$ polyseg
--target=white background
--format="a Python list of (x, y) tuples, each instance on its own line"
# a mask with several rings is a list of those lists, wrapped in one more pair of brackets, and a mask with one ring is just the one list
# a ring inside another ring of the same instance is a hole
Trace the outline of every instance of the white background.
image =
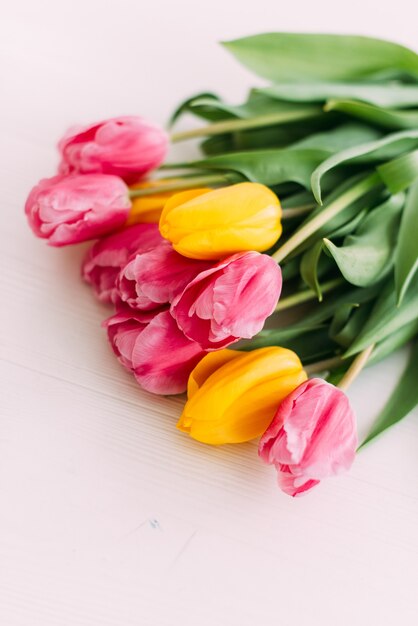
[[(0, 158), (2, 290), (1, 324), (0, 519), (0, 623), (5, 626), (248, 626), (262, 623), (329, 626), (417, 624), (418, 480), (418, 412), (360, 454), (349, 475), (325, 483), (303, 499), (292, 500), (277, 490), (273, 470), (259, 463), (255, 444), (218, 448), (197, 444), (174, 429), (182, 402), (147, 395), (112, 357), (99, 322), (108, 315), (78, 278), (82, 249), (53, 250), (30, 234), (22, 212), (27, 191), (40, 177), (53, 175), (57, 160), (54, 144), (68, 125), (123, 114), (143, 114), (163, 124), (177, 101), (200, 90), (213, 90), (236, 102), (256, 79), (236, 64), (216, 41), (268, 30), (356, 32), (390, 38), (417, 48), (417, 16), (412, 2), (332, 1), (162, 1), (16, 0), (3, 5), (0, 30), (1, 70), (1, 141)], [(365, 373), (349, 392), (357, 414), (362, 435), (394, 385), (406, 357), (405, 351)]]

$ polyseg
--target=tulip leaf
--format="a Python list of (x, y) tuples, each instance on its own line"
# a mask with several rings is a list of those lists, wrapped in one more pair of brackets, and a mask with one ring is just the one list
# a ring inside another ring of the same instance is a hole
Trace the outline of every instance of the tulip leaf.
[(418, 106), (418, 85), (390, 81), (385, 84), (381, 84), (373, 82), (366, 83), (338, 82), (317, 82), (293, 83), (281, 83), (265, 88), (259, 88), (258, 91), (272, 98), (290, 102), (317, 103), (324, 103), (329, 100), (356, 100), (382, 107), (397, 107), (397, 108)]
[(321, 322), (316, 322), (311, 324), (307, 324), (303, 323), (294, 324), (290, 326), (281, 328), (265, 329), (261, 330), (249, 343), (247, 341), (237, 344), (237, 348), (247, 351), (271, 345), (282, 345), (282, 343), (287, 342), (303, 335), (326, 328), (325, 324)]
[(324, 325), (319, 325), (315, 326), (299, 326), (298, 332), (295, 332), (292, 327), (288, 328), (267, 330), (262, 331), (247, 344), (237, 347), (246, 351), (268, 346), (281, 346), (292, 350), (297, 353), (300, 359), (305, 365), (335, 355), (337, 346), (328, 336), (328, 328)]
[[(325, 297), (323, 302), (312, 311), (305, 314), (303, 320), (303, 325), (321, 324), (333, 317), (335, 313), (340, 307), (346, 303), (350, 304), (351, 306), (360, 305), (364, 303), (373, 301), (382, 289), (382, 284), (380, 283), (368, 288), (364, 288), (346, 289), (338, 292), (334, 292), (327, 297)], [(297, 330), (298, 322), (292, 326)]]
[(297, 149), (290, 151), (281, 149), (259, 150), (233, 153), (215, 156), (185, 164), (189, 167), (201, 169), (231, 170), (240, 174), (250, 181), (257, 182), (270, 186), (275, 186), (288, 181), (300, 184), (308, 190), (310, 186), (310, 178), (313, 170), (330, 155), (329, 151), (310, 149)]
[(338, 111), (359, 119), (381, 127), (393, 130), (414, 129), (418, 128), (418, 110), (396, 110), (380, 107), (366, 103), (349, 100), (329, 100), (325, 106), (325, 111)]
[(371, 303), (365, 303), (360, 306), (359, 304), (354, 305), (347, 303), (337, 310), (331, 323), (329, 333), (331, 339), (346, 349), (351, 344), (364, 325), (370, 313), (371, 307)]
[(391, 269), (393, 253), (397, 239), (398, 226), (400, 217), (400, 212), (404, 204), (405, 198), (403, 193), (389, 198), (386, 202), (371, 211), (360, 224), (355, 233), (345, 238), (343, 245), (338, 247), (328, 239), (324, 239), (324, 244), (334, 259), (345, 279), (354, 285), (361, 287), (369, 286), (378, 280)]
[(330, 81), (353, 80), (373, 75), (389, 67), (418, 77), (418, 55), (411, 50), (392, 42), (360, 36), (282, 33), (265, 33), (251, 36), (223, 43), (226, 48), (245, 66), (260, 76), (277, 83), (286, 82), (296, 83), (303, 81), (321, 80)]
[(378, 342), (367, 362), (367, 366), (377, 363), (393, 352), (407, 343), (416, 336), (418, 335), (418, 319), (416, 319), (403, 326), (380, 342)]
[(395, 282), (398, 304), (401, 302), (412, 279), (418, 268), (418, 182), (415, 182), (409, 191), (405, 208), (402, 215), (397, 247), (395, 254)]
[(331, 156), (321, 163), (313, 173), (311, 179), (312, 191), (319, 204), (322, 202), (321, 195), (321, 182), (324, 175), (343, 163), (352, 162), (372, 163), (396, 157), (403, 153), (407, 148), (411, 149), (418, 146), (418, 129), (414, 130), (402, 131), (396, 133), (390, 134), (378, 140), (365, 143), (345, 149)]
[[(191, 113), (208, 121), (217, 121), (226, 117), (234, 117), (232, 114), (226, 115), (214, 105), (216, 103), (221, 101), (220, 97), (213, 93), (205, 92), (204, 93), (198, 94), (187, 99), (177, 107), (177, 108), (173, 113), (169, 121), (169, 127), (171, 128), (182, 115), (186, 113)], [(205, 99), (207, 106), (195, 107), (194, 103), (199, 100)]]
[[(360, 222), (365, 212), (372, 208), (381, 197), (381, 191), (377, 185), (357, 200), (346, 206), (340, 212), (310, 235), (295, 249), (287, 257), (292, 258), (305, 250), (318, 241), (335, 233), (339, 236), (343, 236), (344, 232), (351, 232), (358, 219)], [(324, 205), (318, 207), (311, 212), (301, 227), (306, 224), (327, 207), (346, 192), (354, 185), (361, 180), (362, 176), (357, 175), (346, 180), (329, 194)]]
[(346, 357), (351, 356), (361, 351), (370, 345), (381, 341), (392, 334), (398, 331), (403, 326), (412, 322), (418, 318), (418, 275), (415, 275), (410, 284), (410, 288), (406, 292), (401, 304), (397, 306), (394, 284), (392, 280), (387, 283), (376, 303), (367, 322), (357, 338), (350, 347), (345, 354)]
[(408, 363), (395, 389), (381, 412), (377, 418), (371, 430), (361, 445), (360, 448), (367, 444), (380, 434), (407, 416), (418, 404), (418, 388), (417, 381), (418, 359), (418, 340), (413, 346)]
[(259, 92), (251, 92), (246, 102), (240, 105), (230, 105), (218, 98), (205, 96), (196, 98), (191, 101), (189, 105), (189, 109), (191, 113), (212, 109), (215, 116), (218, 111), (220, 118), (227, 117), (241, 119), (246, 119), (260, 115), (282, 111), (286, 113), (301, 110), (305, 111), (306, 107), (298, 103), (292, 104), (279, 101)]
[(391, 193), (397, 193), (406, 189), (418, 178), (418, 150), (415, 150), (377, 167), (377, 171), (385, 184)]
[(306, 148), (311, 148), (325, 150), (335, 153), (347, 148), (356, 146), (363, 143), (374, 141), (381, 138), (381, 132), (367, 125), (351, 122), (347, 122), (334, 129), (323, 132), (319, 132), (308, 136), (290, 146), (288, 150)]
[(318, 267), (323, 247), (323, 243), (320, 239), (303, 254), (300, 265), (300, 273), (303, 280), (317, 295), (319, 301), (322, 302), (322, 291), (319, 282), (318, 271)]
[[(303, 254), (300, 265), (300, 273), (303, 280), (317, 295), (319, 301), (322, 301), (322, 291), (319, 283), (318, 266), (324, 246), (324, 241), (320, 238)], [(333, 232), (330, 236), (333, 238), (343, 237), (355, 230), (367, 214), (367, 210), (364, 209), (355, 215), (353, 219), (347, 222)]]

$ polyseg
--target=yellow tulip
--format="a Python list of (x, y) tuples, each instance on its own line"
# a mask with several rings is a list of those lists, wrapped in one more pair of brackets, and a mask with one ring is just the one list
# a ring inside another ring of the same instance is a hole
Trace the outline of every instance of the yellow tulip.
[(188, 398), (177, 426), (181, 430), (196, 440), (213, 445), (244, 442), (255, 438), (263, 434), (271, 422), (281, 401), (298, 386), (308, 378), (297, 355), (290, 350), (279, 347), (266, 347), (248, 352), (226, 349), (209, 353), (200, 361), (190, 375), (188, 386)]
[(164, 181), (156, 180), (143, 182), (132, 185), (131, 189), (156, 189), (154, 194), (131, 199), (132, 205), (128, 218), (127, 225), (139, 223), (158, 223), (163, 209), (166, 202), (174, 195), (175, 191), (163, 192), (158, 191), (159, 187), (164, 184), (165, 185), (170, 182), (174, 182), (175, 179), (165, 179)]
[(189, 258), (208, 260), (220, 259), (234, 253), (252, 250), (262, 252), (271, 247), (277, 240), (282, 232), (280, 203), (276, 195), (264, 185), (257, 183), (246, 182), (215, 190), (197, 189), (175, 194), (165, 204), (160, 220), (160, 231), (163, 237), (169, 240), (177, 252)]

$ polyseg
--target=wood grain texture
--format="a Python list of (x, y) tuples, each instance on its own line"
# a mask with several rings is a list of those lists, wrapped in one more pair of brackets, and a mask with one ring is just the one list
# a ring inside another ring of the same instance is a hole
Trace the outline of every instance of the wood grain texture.
[[(286, 6), (285, 15), (277, 2), (262, 0), (255, 5), (213, 0), (204, 12), (192, 1), (141, 3), (125, 0), (105, 4), (96, 0), (56, 3), (51, 0), (17, 1), (7, 5), (0, 33), (2, 99), (0, 169), (2, 199), (0, 361), (2, 387), (0, 425), (0, 624), (7, 626), (248, 626), (261, 623), (337, 625), (395, 624), (416, 625), (418, 558), (418, 416), (416, 412), (360, 454), (350, 474), (322, 485), (309, 496), (295, 501), (278, 492), (273, 472), (258, 461), (255, 444), (213, 448), (191, 441), (174, 428), (182, 400), (156, 397), (142, 391), (113, 358), (100, 325), (110, 311), (97, 303), (79, 277), (79, 263), (85, 249), (54, 250), (32, 237), (21, 210), (28, 190), (40, 177), (52, 175), (56, 166), (55, 141), (68, 125), (136, 111), (163, 123), (177, 100), (200, 90), (215, 89), (233, 101), (240, 98), (252, 80), (215, 42), (266, 29), (348, 31), (392, 37), (414, 46), (417, 20), (401, 20), (400, 5), (411, 8), (407, 0), (399, 0), (395, 10), (379, 5), (379, 23), (374, 18), (374, 0), (362, 0), (360, 21), (356, 4), (341, 24), (341, 8), (328, 0)], [(350, 391), (362, 436), (389, 394), (404, 363), (404, 352), (366, 372)]]

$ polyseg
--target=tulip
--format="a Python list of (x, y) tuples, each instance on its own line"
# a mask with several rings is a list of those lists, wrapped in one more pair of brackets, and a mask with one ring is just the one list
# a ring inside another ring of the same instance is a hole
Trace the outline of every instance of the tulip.
[(271, 247), (278, 239), (282, 231), (280, 203), (276, 195), (262, 184), (246, 182), (215, 190), (201, 189), (191, 190), (173, 195), (167, 202), (163, 210), (160, 221), (161, 235), (171, 241), (176, 251), (189, 258), (216, 260), (235, 253), (249, 250), (264, 251)]
[(167, 191), (163, 192), (159, 191), (160, 187), (170, 182), (174, 182), (174, 179), (166, 179), (162, 181), (157, 180), (140, 182), (132, 186), (132, 190), (141, 190), (154, 189), (156, 192), (149, 195), (132, 198), (132, 206), (128, 220), (128, 224), (140, 223), (154, 223), (158, 224), (165, 204), (174, 194), (174, 191)]
[(60, 141), (58, 146), (62, 159), (59, 169), (60, 174), (81, 173), (79, 174), (94, 173), (112, 174), (122, 177), (128, 184), (137, 181), (149, 172), (159, 166), (166, 155), (168, 144), (167, 134), (160, 127), (135, 116), (126, 116), (106, 120), (85, 126), (71, 128)]
[(53, 246), (62, 246), (96, 238), (117, 229), (125, 223), (131, 206), (128, 194), (128, 189), (122, 180), (115, 176), (100, 174), (93, 174), (82, 176), (58, 176), (41, 180), (31, 191), (26, 202), (25, 211), (30, 225), (34, 233), (39, 237), (48, 239), (48, 243)]
[(133, 257), (121, 271), (118, 277), (116, 285), (120, 300), (132, 308), (145, 311), (159, 308), (163, 305), (171, 303), (198, 274), (209, 267), (209, 263), (186, 258), (178, 254), (167, 241), (162, 240), (161, 244), (146, 252), (140, 253)]
[(119, 299), (115, 284), (120, 270), (125, 266), (132, 255), (139, 252), (146, 252), (159, 244), (162, 240), (158, 228), (155, 224), (137, 224), (121, 230), (97, 241), (89, 250), (82, 265), (82, 276), (93, 288), (94, 292), (100, 301), (107, 303), (111, 302), (116, 303)]
[(222, 348), (242, 338), (251, 338), (261, 330), (266, 319), (274, 310), (281, 292), (282, 281), (280, 268), (271, 257), (255, 252), (247, 252), (231, 256), (197, 275), (173, 302), (171, 310), (179, 326), (187, 337), (199, 343), (205, 350), (210, 350)]
[(224, 350), (210, 353), (203, 357), (190, 375), (188, 386), (188, 399), (177, 426), (196, 440), (213, 445), (244, 442), (260, 436), (271, 421), (277, 409), (277, 404), (302, 382), (307, 378), (297, 354), (289, 350), (278, 347), (266, 347), (246, 353), (234, 350)]
[(205, 353), (201, 349), (197, 344), (187, 339), (178, 328), (175, 321), (168, 310), (160, 312), (146, 313), (129, 310), (121, 310), (104, 322), (113, 351), (123, 366), (133, 372), (140, 385), (149, 392), (160, 394), (177, 394), (186, 391), (188, 377), (190, 373)]
[(262, 437), (259, 446), (260, 457), (267, 463), (274, 465), (278, 473), (278, 484), (283, 491), (292, 496), (297, 496), (305, 493), (320, 482), (324, 478), (338, 474), (349, 469), (354, 459), (357, 446), (356, 422), (354, 414), (347, 397), (343, 391), (321, 379), (311, 379), (304, 382), (290, 393), (280, 404), (272, 422)]

